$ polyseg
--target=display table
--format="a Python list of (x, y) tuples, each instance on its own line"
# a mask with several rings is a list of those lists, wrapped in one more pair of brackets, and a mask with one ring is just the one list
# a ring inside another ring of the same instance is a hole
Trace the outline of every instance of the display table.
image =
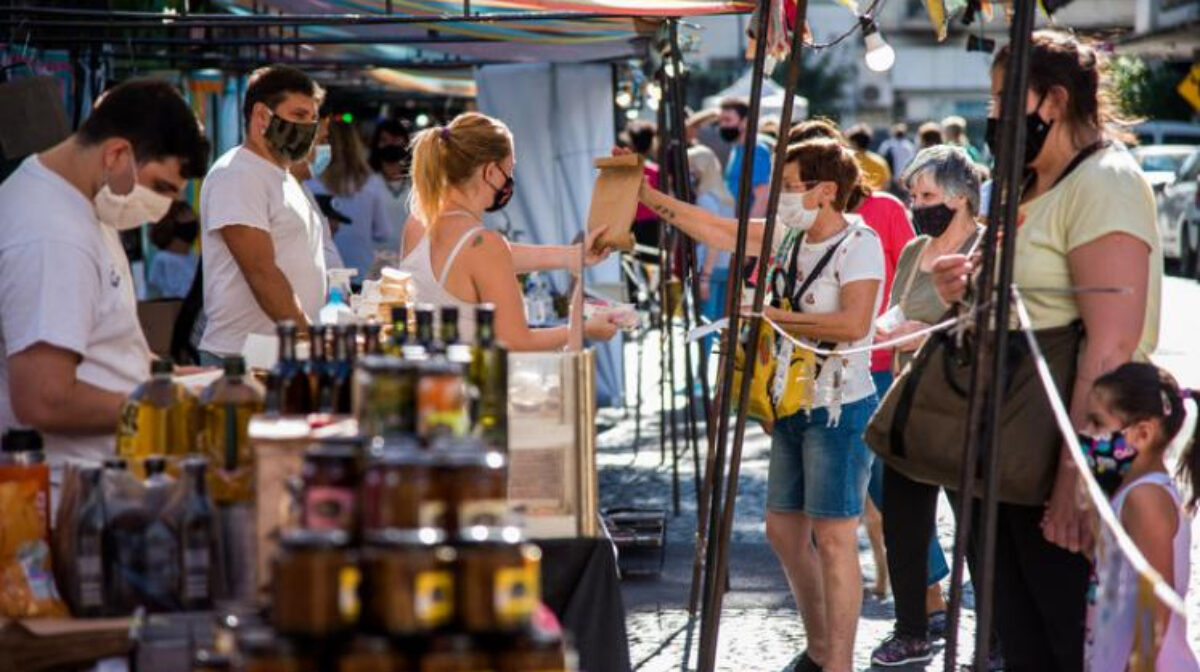
[(566, 631), (570, 633), (580, 657), (580, 668), (589, 672), (630, 672), (631, 666), (625, 622), (625, 616), (614, 549), (610, 541), (604, 538), (574, 538), (570, 539), (542, 539), (536, 541), (543, 551), (542, 567), (543, 601), (557, 615)]
[(131, 648), (130, 617), (103, 619), (32, 619), (21, 621), (6, 621), (0, 629), (0, 670), (18, 670), (29, 672), (75, 666), (86, 666), (100, 659), (127, 655)]

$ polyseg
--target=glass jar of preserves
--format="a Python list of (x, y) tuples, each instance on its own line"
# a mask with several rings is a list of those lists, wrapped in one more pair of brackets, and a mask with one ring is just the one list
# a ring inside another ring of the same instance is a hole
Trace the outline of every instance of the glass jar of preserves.
[(359, 573), (348, 545), (349, 535), (339, 530), (320, 530), (298, 529), (285, 532), (280, 540), (280, 550), (272, 565), (272, 622), (278, 631), (288, 635), (322, 637), (342, 632), (357, 621), (359, 609), (358, 596)]
[(360, 358), (357, 363), (354, 408), (363, 434), (369, 436), (392, 436), (415, 435), (417, 431), (417, 398), (418, 370), (416, 362), (389, 356), (374, 355)]
[(476, 438), (442, 440), (436, 443), (433, 452), (437, 459), (437, 475), (440, 490), (447, 498), (447, 530), (452, 533), (476, 526), (500, 528), (510, 524), (507, 494), (507, 459), (503, 453), (485, 450), (482, 441)]
[(435, 456), (427, 451), (420, 450), (414, 440), (404, 439), (397, 441), (389, 440), (381, 455), (369, 463), (364, 479), (363, 498), (363, 531), (386, 529), (417, 529), (427, 527), (443, 527), (445, 523), (446, 500), (437, 477)]
[(366, 625), (375, 632), (396, 636), (425, 634), (450, 624), (454, 618), (455, 568), (456, 554), (454, 548), (445, 544), (445, 534), (439, 530), (426, 528), (419, 530), (386, 530), (369, 533), (363, 553), (363, 614)]
[(306, 528), (317, 530), (340, 530), (352, 535), (357, 529), (359, 487), (361, 482), (360, 463), (362, 452), (362, 440), (356, 437), (327, 438), (306, 450), (302, 474), (304, 487), (303, 502), (303, 523)]
[(356, 637), (349, 650), (341, 655), (338, 665), (338, 672), (411, 672), (413, 667), (408, 657), (392, 646), (387, 638), (362, 635)]
[(540, 573), (541, 551), (535, 544), (524, 542), (520, 529), (512, 527), (500, 528), (470, 527), (459, 534), (456, 540), (459, 570), (455, 594), (458, 622), (464, 630), (476, 633), (503, 632), (517, 630), (528, 626), (540, 600)]
[(468, 432), (468, 398), (463, 366), (443, 359), (434, 359), (419, 363), (419, 373), (417, 391), (417, 433), (426, 443), (431, 443), (439, 437), (446, 436), (462, 437)]
[(533, 633), (512, 638), (496, 655), (496, 672), (564, 672), (568, 669), (566, 648), (560, 638), (533, 631)]
[(493, 672), (491, 656), (488, 651), (470, 636), (459, 634), (439, 637), (433, 640), (421, 659), (419, 672)]

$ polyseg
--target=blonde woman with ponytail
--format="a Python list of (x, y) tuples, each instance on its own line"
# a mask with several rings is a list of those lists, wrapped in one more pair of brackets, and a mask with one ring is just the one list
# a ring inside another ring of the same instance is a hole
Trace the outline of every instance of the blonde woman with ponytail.
[[(497, 337), (512, 351), (558, 350), (568, 345), (568, 327), (530, 329), (525, 319), (523, 297), (515, 275), (525, 272), (567, 267), (577, 273), (583, 256), (578, 246), (512, 246), (500, 233), (483, 228), (483, 214), (504, 208), (513, 195), (515, 159), (511, 131), (499, 120), (474, 112), (459, 115), (448, 125), (427, 129), (417, 134), (412, 142), (412, 174), (411, 216), (405, 228), (400, 269), (411, 273), (420, 302), (459, 306), (464, 340), (474, 338), (474, 306), (483, 303), (495, 304)], [(607, 340), (615, 335), (617, 327), (601, 316), (587, 321), (583, 328), (588, 339)], [(589, 255), (585, 262), (589, 265), (603, 259), (604, 255)], [(591, 249), (590, 238), (583, 247)]]

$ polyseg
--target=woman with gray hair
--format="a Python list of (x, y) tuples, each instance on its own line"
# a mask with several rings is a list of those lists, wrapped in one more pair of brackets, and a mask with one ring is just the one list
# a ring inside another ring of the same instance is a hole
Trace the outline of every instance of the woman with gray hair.
[[(981, 235), (982, 227), (975, 221), (979, 210), (981, 172), (962, 148), (950, 145), (938, 145), (920, 151), (902, 174), (901, 181), (910, 194), (913, 220), (919, 235), (904, 248), (897, 265), (888, 311), (879, 318), (877, 340), (882, 341), (913, 333), (939, 321), (946, 311), (936, 292), (931, 273), (935, 260), (944, 255), (968, 252)], [(871, 655), (874, 665), (892, 666), (932, 660), (934, 639), (944, 632), (944, 601), (939, 583), (949, 572), (939, 546), (933, 545), (938, 487), (913, 481), (890, 467), (882, 466), (883, 522), (888, 569), (893, 585), (896, 620), (894, 632)], [(918, 339), (896, 348), (893, 363), (893, 373), (899, 373), (923, 342)], [(941, 617), (933, 624), (934, 614)]]

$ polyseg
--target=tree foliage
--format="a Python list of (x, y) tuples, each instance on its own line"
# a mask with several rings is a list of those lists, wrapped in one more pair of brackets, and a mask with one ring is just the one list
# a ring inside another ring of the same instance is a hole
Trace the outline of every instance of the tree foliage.
[(1109, 76), (1116, 106), (1124, 116), (1154, 120), (1190, 120), (1193, 112), (1191, 106), (1176, 91), (1177, 86), (1187, 73), (1186, 68), (1164, 62), (1148, 62), (1135, 56), (1123, 55), (1113, 58), (1109, 65)]

